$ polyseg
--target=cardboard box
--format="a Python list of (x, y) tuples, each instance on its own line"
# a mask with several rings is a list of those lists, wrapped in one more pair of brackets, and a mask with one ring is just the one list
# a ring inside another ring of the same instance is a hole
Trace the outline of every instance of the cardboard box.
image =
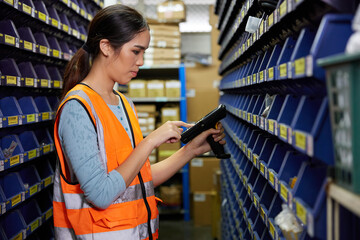
[(165, 204), (169, 206), (180, 206), (182, 202), (182, 186), (180, 185), (174, 185), (170, 186), (160, 186), (160, 198), (163, 202)]
[(216, 182), (214, 182), (214, 176), (213, 178), (214, 171), (215, 171), (220, 168), (220, 160), (216, 158), (210, 157), (212, 158), (195, 158), (191, 160), (190, 165), (190, 191), (192, 192), (203, 191), (211, 191), (216, 189)]
[(154, 104), (135, 104), (135, 107), (139, 117), (147, 117), (151, 114), (150, 113), (155, 115), (156, 111), (156, 105)]
[(145, 60), (152, 59), (180, 59), (181, 57), (180, 49), (178, 48), (163, 48), (151, 47), (153, 48), (148, 48), (145, 54), (144, 53), (144, 58)]
[(151, 98), (158, 97), (165, 97), (165, 85), (163, 80), (151, 80), (147, 81), (147, 96)]
[(176, 142), (178, 143), (165, 143), (159, 146), (158, 149), (158, 162), (159, 162), (169, 157), (173, 154), (178, 150), (179, 150), (181, 146), (180, 142)]
[(181, 62), (180, 59), (144, 59), (144, 65), (149, 66), (160, 66), (160, 67), (165, 65), (178, 66), (179, 66)]
[(213, 192), (194, 192), (192, 196), (192, 201), (193, 221), (195, 226), (210, 226), (212, 223), (212, 214), (213, 214), (211, 210), (212, 208), (212, 204)]
[(165, 36), (170, 37), (180, 38), (181, 33), (180, 35), (179, 25), (177, 24), (165, 24), (157, 22), (155, 23), (149, 23), (151, 37), (161, 36)]
[(179, 106), (166, 106), (162, 108), (161, 109), (161, 122), (164, 123), (168, 121), (178, 121), (180, 119)]
[(149, 45), (150, 47), (167, 48), (176, 48), (180, 49), (181, 48), (181, 44), (180, 37), (159, 36), (158, 36), (151, 36), (151, 39)]
[(131, 80), (129, 84), (129, 96), (132, 97), (138, 98), (147, 97), (147, 93), (146, 82), (145, 80)]
[(168, 22), (181, 22), (185, 21), (186, 18), (185, 5), (182, 1), (167, 1), (165, 2), (157, 5), (157, 14), (159, 21)]
[(169, 80), (165, 81), (165, 96), (169, 98), (179, 98), (180, 96), (181, 85), (179, 80)]

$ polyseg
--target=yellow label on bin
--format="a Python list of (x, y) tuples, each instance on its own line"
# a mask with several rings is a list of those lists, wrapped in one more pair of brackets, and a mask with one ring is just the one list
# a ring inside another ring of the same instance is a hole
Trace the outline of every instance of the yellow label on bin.
[(37, 150), (35, 149), (28, 152), (28, 159), (31, 159), (36, 157), (37, 155)]
[(247, 121), (250, 122), (251, 120), (251, 113), (248, 113), (247, 116)]
[(281, 17), (285, 15), (287, 12), (287, 0), (283, 1), (283, 2), (280, 6), (280, 15)]
[(248, 188), (247, 186), (248, 190), (247, 188), (248, 192), (249, 197), (251, 194), (251, 188), (248, 184)]
[(11, 205), (12, 207), (21, 202), (21, 194), (19, 194), (17, 195), (11, 199)]
[(274, 15), (275, 14), (271, 13), (268, 18), (268, 25), (270, 28), (273, 24), (274, 20)]
[(48, 220), (53, 214), (53, 209), (49, 209), (46, 213), (45, 216), (45, 220)]
[(272, 67), (268, 69), (268, 75), (269, 79), (273, 79), (274, 77), (274, 71), (273, 67)]
[(307, 225), (306, 216), (307, 216), (307, 212), (305, 207), (297, 201), (296, 202), (296, 214), (300, 220), (301, 220), (303, 224)]
[(43, 147), (43, 153), (48, 153), (50, 150), (51, 146), (49, 145), (47, 145)]
[(33, 44), (30, 42), (24, 40), (24, 48), (28, 50), (33, 50)]
[(45, 46), (40, 45), (39, 47), (40, 53), (45, 54), (47, 54), (47, 47)]
[(253, 74), (253, 83), (256, 83), (256, 74)]
[(29, 190), (30, 196), (32, 196), (34, 194), (38, 192), (38, 185), (37, 184), (30, 188), (30, 192)]
[(44, 187), (46, 187), (52, 183), (52, 177), (50, 176), (51, 177), (47, 177), (44, 181)]
[(4, 0), (5, 2), (11, 5), (13, 5), (13, 3), (14, 5), (13, 0)]
[(254, 205), (257, 206), (258, 206), (258, 202), (254, 194), (254, 199), (253, 199), (254, 201)]
[(286, 77), (287, 75), (287, 63), (284, 63), (280, 65), (280, 77)]
[(288, 199), (288, 190), (286, 186), (281, 183), (280, 186), (280, 193), (283, 198), (283, 200), (284, 198), (287, 203)]
[(305, 58), (302, 58), (295, 60), (294, 64), (295, 66), (295, 75), (301, 75), (305, 74)]
[(20, 163), (20, 156), (18, 155), (15, 156), (10, 158), (10, 166), (12, 166)]
[(304, 150), (306, 150), (306, 135), (300, 132), (295, 132), (295, 145), (301, 149)]
[(5, 34), (5, 43), (12, 45), (15, 45), (15, 37)]
[(257, 161), (258, 155), (254, 154), (253, 155), (253, 162), (255, 166), (257, 163)]
[(32, 232), (38, 228), (40, 224), (39, 223), (39, 219), (37, 219), (37, 220), (32, 223), (31, 222), (30, 229), (31, 227), (31, 232)]
[(16, 85), (17, 83), (17, 77), (15, 76), (6, 76), (6, 84), (11, 85)]
[(53, 56), (55, 57), (59, 57), (60, 56), (60, 52), (57, 50), (53, 49)]
[(270, 220), (269, 221), (269, 231), (273, 239), (275, 238), (275, 228)]
[(264, 28), (263, 19), (260, 24), (260, 28), (259, 29), (260, 35), (262, 35), (264, 31)]
[(249, 160), (251, 156), (251, 150), (249, 148), (247, 151), (247, 156)]
[(274, 120), (269, 119), (268, 122), (268, 128), (271, 133), (274, 133)]
[(34, 79), (32, 78), (25, 78), (25, 86), (34, 86)]
[(14, 125), (19, 123), (18, 118), (18, 116), (10, 116), (12, 117), (8, 117), (8, 125)]
[(245, 14), (243, 9), (241, 12), (241, 18), (244, 18), (244, 14)]
[(34, 122), (35, 122), (35, 114), (29, 114), (25, 117), (27, 117), (27, 123)]
[(83, 16), (85, 16), (85, 10), (84, 9), (80, 9), (80, 14)]
[(264, 79), (264, 71), (262, 71), (259, 73), (259, 77), (260, 81), (263, 81)]
[(249, 85), (251, 82), (251, 77), (249, 76), (247, 76), (247, 84)]
[(62, 0), (63, 3), (68, 4), (68, 0)]
[(42, 113), (42, 120), (48, 120), (49, 118), (49, 112), (46, 112)]
[(56, 88), (60, 88), (60, 81), (58, 80), (54, 80), (54, 87)]
[(280, 137), (285, 138), (283, 139), (287, 139), (287, 127), (283, 125), (280, 125)]
[[(12, 239), (15, 240), (22, 240), (23, 238), (23, 234), (21, 231), (17, 236)], [(6, 1), (7, 0), (5, 0), (5, 1)]]
[(78, 6), (75, 4), (77, 3), (71, 2), (71, 6), (73, 10), (74, 9), (76, 11)]
[(265, 175), (265, 167), (263, 163), (260, 163), (260, 170), (263, 175)]
[(69, 26), (65, 24), (62, 25), (64, 31), (67, 32), (69, 31)]
[(260, 214), (263, 220), (264, 218), (265, 220), (265, 212), (261, 206), (260, 209)]
[(40, 82), (41, 87), (48, 87), (48, 79), (41, 79)]
[(274, 187), (275, 185), (274, 173), (270, 171), (268, 171), (269, 175), (268, 173), (269, 177), (269, 180)]
[(46, 22), (46, 15), (43, 13), (39, 11), (38, 12), (38, 18), (41, 20)]
[(76, 38), (78, 34), (78, 31), (74, 29), (73, 29), (72, 33)]
[(253, 115), (253, 124), (255, 124), (256, 126), (257, 122), (257, 116), (255, 115)]
[(51, 23), (53, 26), (58, 27), (59, 23), (56, 19), (52, 18)]

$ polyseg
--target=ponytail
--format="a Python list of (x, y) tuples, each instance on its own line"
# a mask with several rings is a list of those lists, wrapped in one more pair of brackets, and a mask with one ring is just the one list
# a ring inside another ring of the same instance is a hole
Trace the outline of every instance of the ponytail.
[(60, 102), (64, 99), (68, 91), (70, 90), (79, 83), (86, 77), (90, 70), (90, 54), (82, 48), (80, 48), (71, 59), (68, 63), (65, 69), (63, 81), (63, 91), (61, 97)]

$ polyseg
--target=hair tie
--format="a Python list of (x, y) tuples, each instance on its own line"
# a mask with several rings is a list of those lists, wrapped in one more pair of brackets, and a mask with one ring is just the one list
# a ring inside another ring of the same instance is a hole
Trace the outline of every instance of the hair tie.
[(89, 49), (87, 43), (86, 45), (86, 41), (82, 46), (81, 48), (86, 52), (89, 53)]

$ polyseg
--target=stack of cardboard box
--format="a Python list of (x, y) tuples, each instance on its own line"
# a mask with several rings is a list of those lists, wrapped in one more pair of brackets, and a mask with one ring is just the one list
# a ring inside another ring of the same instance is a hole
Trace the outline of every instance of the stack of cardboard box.
[(156, 106), (153, 104), (136, 104), (135, 106), (138, 114), (138, 118), (141, 130), (143, 135), (145, 136), (147, 135), (155, 129), (156, 111)]
[(181, 86), (179, 80), (168, 80), (150, 79), (146, 80), (138, 79), (137, 80), (133, 80), (129, 83), (128, 92), (129, 97), (138, 98), (147, 98), (145, 97), (154, 98), (164, 97), (171, 98), (180, 98), (180, 90)]

